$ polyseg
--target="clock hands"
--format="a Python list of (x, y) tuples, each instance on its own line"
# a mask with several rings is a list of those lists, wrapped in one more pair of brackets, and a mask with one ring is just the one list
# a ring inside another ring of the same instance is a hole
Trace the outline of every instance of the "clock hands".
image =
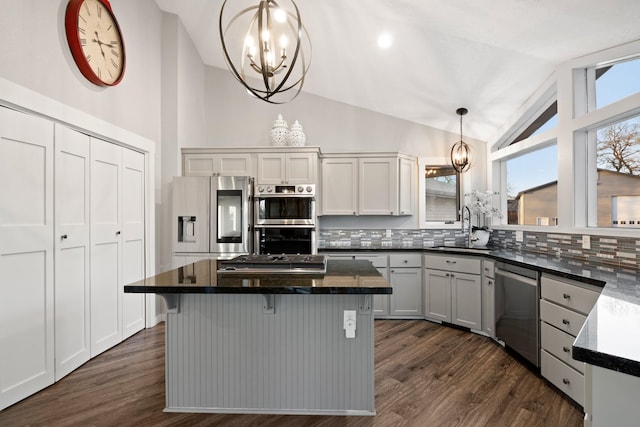
[(99, 45), (101, 52), (102, 56), (106, 59), (104, 51), (102, 47), (102, 46), (106, 46), (110, 48), (114, 48), (116, 46), (111, 43), (106, 43), (102, 42), (99, 38), (99, 35), (97, 31), (94, 31), (95, 37), (97, 38), (92, 39), (92, 42), (96, 43)]

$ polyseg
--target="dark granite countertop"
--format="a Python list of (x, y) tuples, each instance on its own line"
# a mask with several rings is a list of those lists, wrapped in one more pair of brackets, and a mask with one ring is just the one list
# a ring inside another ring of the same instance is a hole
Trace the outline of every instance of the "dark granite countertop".
[(390, 285), (368, 261), (341, 261), (331, 260), (327, 262), (326, 274), (272, 274), (221, 274), (217, 272), (219, 261), (213, 260), (203, 260), (150, 277), (124, 286), (124, 293), (146, 293), (169, 294), (192, 293), (212, 294), (216, 293), (235, 294), (392, 294), (392, 289)]
[(452, 248), (423, 248), (409, 249), (369, 248), (365, 249), (351, 248), (329, 248), (320, 250), (321, 253), (374, 253), (404, 251), (479, 256), (518, 265), (554, 275), (603, 287), (601, 294), (573, 345), (573, 357), (577, 360), (619, 372), (640, 377), (640, 273), (587, 262), (575, 259), (562, 258), (539, 254), (533, 252), (515, 251), (499, 248), (483, 251), (467, 252)]

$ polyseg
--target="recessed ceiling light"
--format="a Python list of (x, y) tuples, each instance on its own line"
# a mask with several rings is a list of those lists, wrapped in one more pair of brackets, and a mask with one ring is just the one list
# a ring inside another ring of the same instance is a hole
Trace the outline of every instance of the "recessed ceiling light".
[(387, 33), (383, 33), (378, 36), (377, 43), (379, 47), (384, 49), (389, 48), (392, 44), (392, 38), (391, 34)]

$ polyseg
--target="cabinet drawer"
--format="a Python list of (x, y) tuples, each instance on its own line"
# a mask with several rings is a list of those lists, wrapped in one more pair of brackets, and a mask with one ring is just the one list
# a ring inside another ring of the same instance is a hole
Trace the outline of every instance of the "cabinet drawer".
[(373, 266), (377, 268), (387, 268), (387, 255), (373, 255), (369, 254), (365, 255), (359, 254), (337, 254), (326, 254), (328, 259), (343, 260), (367, 260), (372, 262)]
[(389, 254), (389, 263), (390, 267), (421, 267), (421, 253), (405, 253), (401, 254)]
[(544, 377), (579, 404), (584, 406), (584, 376), (580, 373), (553, 356), (544, 350), (541, 350), (541, 373)]
[(481, 261), (479, 258), (467, 257), (461, 257), (442, 255), (424, 255), (425, 264), (425, 268), (444, 270), (452, 272), (459, 272), (473, 274), (481, 274)]
[(575, 337), (580, 330), (586, 319), (586, 316), (554, 304), (545, 300), (540, 300), (540, 319), (561, 330)]
[(541, 279), (541, 297), (554, 302), (558, 304), (584, 314), (588, 314), (594, 305), (599, 295), (599, 292), (551, 278), (544, 275)]
[(575, 339), (574, 337), (544, 322), (541, 322), (541, 347), (565, 363), (582, 373), (584, 373), (584, 363), (573, 359), (572, 356), (572, 345)]

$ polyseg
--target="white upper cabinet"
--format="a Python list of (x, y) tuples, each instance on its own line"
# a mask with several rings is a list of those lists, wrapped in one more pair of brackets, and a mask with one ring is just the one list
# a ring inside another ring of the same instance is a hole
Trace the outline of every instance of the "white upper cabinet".
[(296, 149), (286, 152), (258, 153), (258, 162), (256, 183), (262, 184), (287, 185), (306, 184), (315, 184), (317, 179), (318, 160), (318, 156), (317, 152), (300, 152)]
[(324, 158), (322, 161), (322, 214), (327, 215), (357, 215), (358, 211), (358, 159), (338, 157), (339, 158)]
[(255, 172), (251, 154), (245, 153), (188, 152), (183, 151), (183, 176), (190, 176), (255, 176)]
[(371, 155), (351, 156), (329, 154), (324, 156), (322, 162), (322, 215), (412, 215), (415, 194), (415, 167), (416, 159), (410, 156), (396, 153), (380, 153), (375, 156)]

